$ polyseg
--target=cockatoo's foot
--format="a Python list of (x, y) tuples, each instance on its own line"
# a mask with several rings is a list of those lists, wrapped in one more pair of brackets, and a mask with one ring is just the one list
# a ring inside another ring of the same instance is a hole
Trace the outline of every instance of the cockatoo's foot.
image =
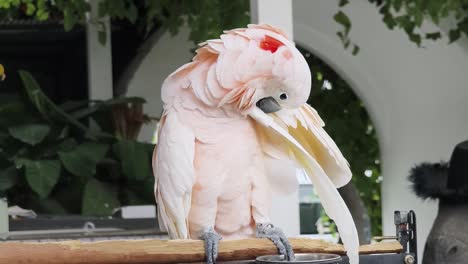
[(211, 264), (212, 264), (216, 263), (216, 259), (218, 254), (218, 247), (219, 241), (223, 238), (211, 228), (200, 236), (200, 239), (204, 241), (205, 248), (206, 262), (206, 263)]
[(290, 261), (295, 259), (293, 250), (291, 245), (289, 241), (281, 229), (277, 227), (275, 227), (271, 224), (259, 223), (257, 226), (257, 231), (256, 236), (259, 238), (267, 238), (271, 240), (276, 246), (278, 250), (280, 255), (284, 255), (284, 260)]

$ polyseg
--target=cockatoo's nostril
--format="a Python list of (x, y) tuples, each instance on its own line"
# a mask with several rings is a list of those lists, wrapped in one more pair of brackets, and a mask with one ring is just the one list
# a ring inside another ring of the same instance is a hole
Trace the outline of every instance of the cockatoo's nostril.
[(264, 113), (272, 113), (281, 110), (281, 107), (277, 101), (272, 97), (265, 97), (267, 98), (260, 99), (256, 104), (257, 107), (261, 109)]

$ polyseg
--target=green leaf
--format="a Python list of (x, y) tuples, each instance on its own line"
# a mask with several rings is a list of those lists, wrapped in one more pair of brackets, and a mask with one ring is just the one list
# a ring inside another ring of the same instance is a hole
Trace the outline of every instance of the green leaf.
[(16, 166), (11, 166), (9, 167), (1, 170), (0, 173), (0, 191), (5, 191), (9, 189), (14, 186), (17, 182), (18, 178), (18, 173), (16, 168), (14, 167)]
[(409, 39), (413, 42), (417, 44), (419, 47), (421, 43), (422, 38), (421, 40), (421, 35), (417, 34), (412, 33), (414, 34), (407, 33), (409, 34)]
[(347, 49), (351, 43), (352, 42), (348, 39), (346, 39), (343, 44), (345, 49)]
[(425, 37), (426, 37), (426, 39), (436, 40), (441, 38), (441, 33), (439, 32), (434, 32), (432, 33), (427, 33)]
[(346, 38), (343, 33), (344, 32), (338, 32), (336, 33), (337, 35), (343, 43), (345, 42)]
[(74, 175), (81, 177), (90, 177), (96, 174), (96, 167), (97, 163), (103, 159), (108, 150), (108, 146), (104, 144), (101, 144), (89, 142), (78, 146), (75, 150), (67, 152), (59, 152), (58, 154), (60, 159), (67, 171), (68, 171)]
[(41, 152), (40, 157), (43, 158), (56, 158), (58, 152), (63, 152), (72, 151), (78, 145), (75, 139), (71, 138), (67, 138), (59, 142), (53, 142), (43, 147), (41, 147)]
[(123, 174), (130, 179), (140, 180), (145, 178), (151, 175), (150, 156), (148, 153), (146, 144), (135, 141), (127, 140), (121, 140), (113, 145), (113, 151), (119, 159), (121, 161)]
[(340, 24), (345, 28), (345, 34), (347, 35), (349, 32), (351, 28), (351, 22), (347, 15), (340, 10), (339, 12), (335, 14), (333, 18), (334, 18), (335, 21)]
[(24, 164), (25, 170), (26, 179), (28, 183), (32, 190), (36, 192), (42, 199), (48, 196), (59, 179), (61, 166), (59, 160), (35, 160), (37, 161), (29, 160), (25, 160)]
[(66, 112), (74, 111), (75, 110), (85, 107), (86, 107), (92, 102), (89, 100), (81, 100), (79, 101), (67, 101), (59, 106), (60, 108)]
[(16, 169), (20, 169), (24, 167), (29, 161), (30, 163), (30, 160), (28, 159), (22, 158), (18, 158), (14, 160), (15, 165)]
[(132, 24), (134, 24), (136, 21), (138, 17), (138, 10), (136, 6), (131, 2), (130, 3), (130, 7), (129, 5), (127, 17)]
[(102, 160), (107, 152), (109, 147), (108, 145), (99, 143), (88, 142), (78, 146), (77, 151), (78, 152), (91, 158), (96, 163)]
[(67, 214), (67, 211), (57, 200), (53, 199), (46, 199), (42, 200), (42, 199), (38, 201), (38, 205), (43, 213), (58, 215), (63, 215)]
[(74, 26), (76, 22), (76, 19), (74, 15), (67, 9), (65, 9), (63, 14), (64, 16), (63, 20), (64, 26), (65, 31), (71, 31), (71, 30)]
[(68, 137), (69, 137), (70, 129), (68, 126), (64, 126), (62, 130), (60, 132), (57, 137), (57, 139), (64, 139)]
[(84, 188), (84, 192), (82, 202), (82, 214), (87, 215), (100, 216), (104, 216), (111, 215), (114, 209), (120, 206), (116, 191), (114, 187), (105, 183), (98, 181), (95, 179), (90, 179)]
[(453, 29), (449, 31), (449, 43), (452, 43), (456, 41), (461, 37), (461, 33), (460, 30), (457, 29)]
[(34, 106), (45, 119), (50, 120), (59, 120), (64, 121), (76, 127), (85, 132), (89, 129), (77, 120), (68, 114), (55, 104), (44, 94), (37, 82), (30, 73), (26, 71), (20, 70), (19, 74), (24, 86), (26, 92), (31, 102)]
[(98, 40), (101, 45), (106, 45), (107, 41), (107, 35), (106, 31), (98, 31)]
[(340, 0), (339, 5), (339, 7), (342, 7), (348, 4), (349, 2), (349, 0)]
[(402, 0), (394, 0), (393, 2), (393, 6), (396, 12), (399, 12), (401, 8), (402, 4)]
[(391, 31), (396, 25), (396, 23), (392, 15), (390, 14), (385, 14), (383, 17), (383, 21), (387, 26)]
[(352, 53), (352, 55), (357, 55), (359, 53), (360, 49), (361, 48), (357, 45), (354, 45)]
[(74, 138), (68, 138), (63, 141), (57, 146), (57, 150), (63, 152), (67, 152), (71, 151), (76, 148), (78, 144)]
[(11, 136), (23, 142), (33, 146), (43, 141), (43, 139), (47, 136), (50, 131), (50, 127), (48, 125), (40, 124), (28, 124), (26, 125), (16, 126), (8, 128), (8, 130)]
[(134, 103), (138, 104), (138, 103), (142, 104), (147, 102), (143, 98), (137, 97), (118, 97), (120, 98), (115, 98), (104, 101), (91, 101), (92, 105), (86, 108), (82, 108), (72, 112), (71, 113), (72, 116), (77, 119), (82, 119), (90, 116), (94, 114), (99, 111), (107, 109), (115, 105), (124, 104)]
[(29, 17), (30, 16), (36, 11), (36, 6), (32, 3), (27, 3), (26, 6), (26, 13)]

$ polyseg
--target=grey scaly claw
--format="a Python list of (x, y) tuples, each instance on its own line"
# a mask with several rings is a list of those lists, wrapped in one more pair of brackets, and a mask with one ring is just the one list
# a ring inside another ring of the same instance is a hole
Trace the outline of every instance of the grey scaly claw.
[(222, 238), (221, 236), (212, 229), (209, 229), (209, 230), (203, 233), (200, 237), (200, 239), (204, 241), (205, 248), (206, 262), (206, 263), (211, 264), (215, 264), (218, 254), (218, 246), (219, 242)]
[(270, 224), (259, 223), (257, 226), (257, 235), (256, 233), (257, 238), (267, 238), (271, 240), (275, 245), (278, 249), (279, 254), (284, 256), (285, 260), (290, 261), (295, 259), (294, 253), (291, 245), (289, 241), (281, 229)]

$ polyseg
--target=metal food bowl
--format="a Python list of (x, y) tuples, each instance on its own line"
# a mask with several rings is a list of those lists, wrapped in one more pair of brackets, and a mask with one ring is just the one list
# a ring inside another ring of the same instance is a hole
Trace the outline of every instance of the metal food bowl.
[(259, 257), (256, 259), (256, 263), (277, 263), (304, 264), (308, 263), (313, 264), (340, 264), (342, 259), (341, 260), (341, 256), (335, 254), (316, 253), (312, 253), (308, 254), (295, 254), (295, 260), (289, 261), (284, 260), (284, 255), (268, 255)]

